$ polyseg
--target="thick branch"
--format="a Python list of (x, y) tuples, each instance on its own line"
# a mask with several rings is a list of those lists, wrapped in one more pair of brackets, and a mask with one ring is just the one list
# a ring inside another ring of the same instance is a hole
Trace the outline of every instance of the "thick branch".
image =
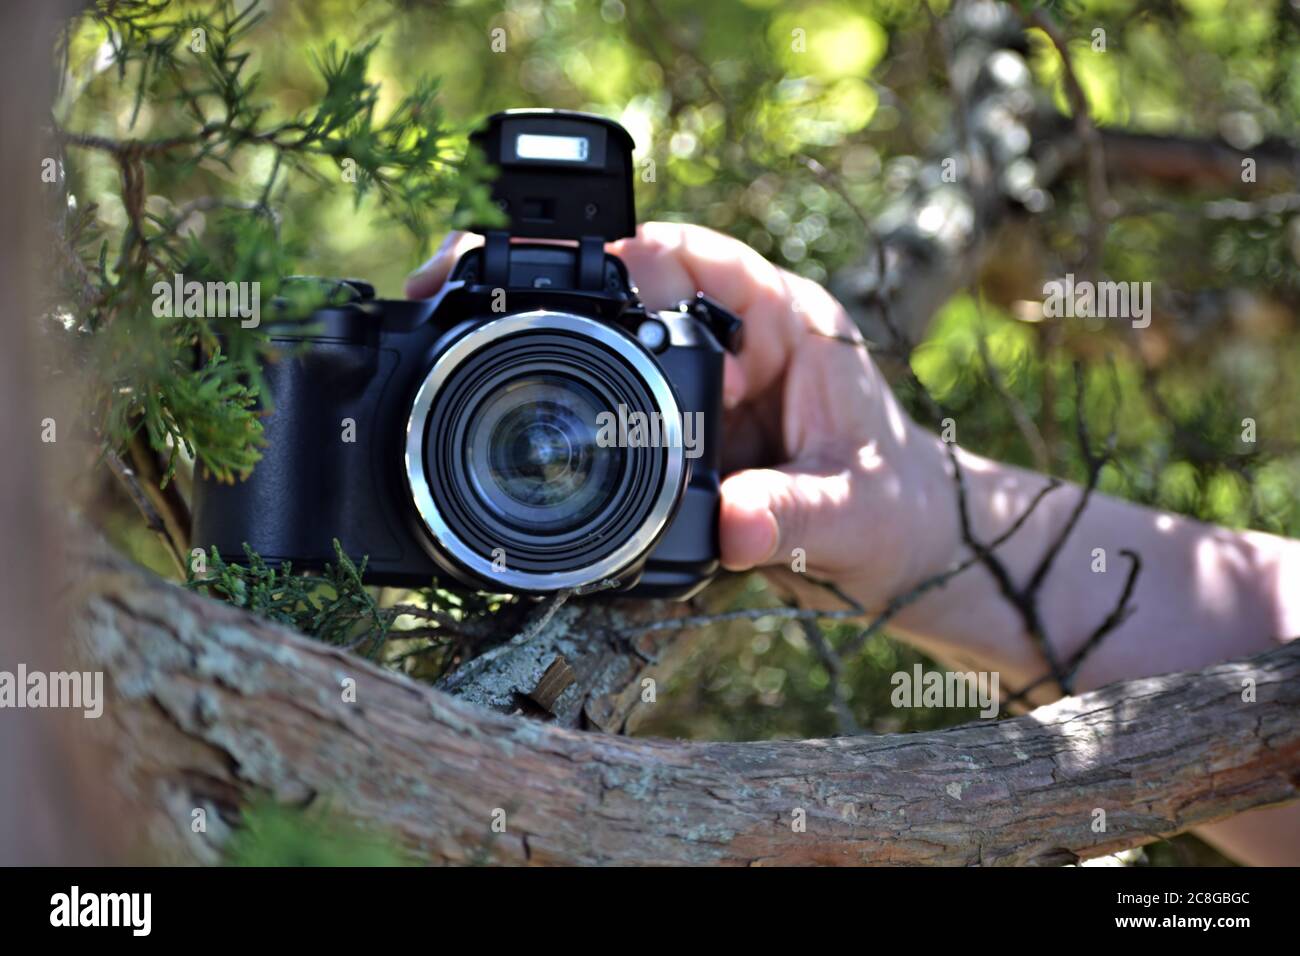
[[(1143, 133), (1103, 127), (1098, 131), (1103, 145), (1107, 173), (1114, 181), (1147, 184), (1185, 192), (1210, 192), (1230, 196), (1265, 192), (1294, 185), (1300, 181), (1300, 149), (1283, 139), (1268, 139), (1248, 149), (1239, 149), (1217, 139)], [(1084, 159), (1082, 144), (1062, 116), (1045, 117), (1035, 132), (1047, 176), (1070, 175)], [(1255, 161), (1255, 178), (1243, 180), (1243, 161), (1247, 159)]]
[[(210, 859), (237, 807), (255, 794), (304, 805), (317, 800), (390, 833), (425, 860), (557, 863), (1059, 863), (1140, 844), (1249, 808), (1295, 799), (1300, 774), (1300, 641), (1246, 662), (1117, 685), (1035, 711), (1026, 717), (933, 733), (793, 742), (681, 743), (586, 733), (484, 711), (222, 605), (167, 585), (110, 554), (99, 553), (78, 581), (79, 629), (93, 664), (108, 671), (106, 717), (94, 723), (114, 759), (114, 781), (141, 810), (154, 846), (181, 859)], [(208, 834), (191, 833), (191, 811), (208, 809)], [(1257, 702), (1241, 701), (1245, 679), (1255, 681)], [(506, 832), (491, 830), (496, 809), (505, 810)], [(1106, 810), (1106, 831), (1093, 832), (1097, 808)], [(355, 680), (355, 704), (344, 701), (347, 678)], [(803, 810), (807, 832), (791, 827)]]
[(965, 2), (956, 4), (943, 24), (945, 63), (954, 103), (954, 133), (940, 143), (919, 169), (910, 187), (877, 218), (869, 231), (880, 240), (869, 239), (863, 261), (835, 275), (831, 290), (845, 304), (869, 339), (888, 342), (891, 336), (882, 328), (876, 304), (882, 296), (890, 297), (897, 325), (910, 341), (919, 341), (936, 310), (955, 293), (970, 284), (993, 247), (999, 227), (1022, 209), (1041, 209), (1043, 184), (1036, 180), (1030, 154), (1034, 141), (1029, 130), (1038, 113), (1036, 93), (1025, 57), (1028, 49), (1021, 21), (1008, 5)]

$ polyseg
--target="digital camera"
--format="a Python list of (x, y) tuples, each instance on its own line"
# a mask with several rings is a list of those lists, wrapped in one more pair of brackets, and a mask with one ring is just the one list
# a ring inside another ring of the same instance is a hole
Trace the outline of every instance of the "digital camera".
[(245, 543), (270, 563), (311, 569), (333, 559), (334, 537), (349, 556), (368, 556), (368, 582), (420, 586), (448, 576), (475, 589), (536, 594), (618, 588), (640, 596), (684, 599), (700, 589), (718, 569), (719, 450), (723, 353), (740, 349), (740, 321), (701, 294), (672, 311), (647, 312), (621, 260), (605, 251), (606, 242), (635, 234), (632, 139), (619, 124), (594, 115), (527, 109), (493, 115), (470, 139), (499, 171), (491, 191), (508, 224), (501, 228), (474, 227), (485, 243), (460, 257), (443, 289), (431, 300), (379, 300), (365, 282), (341, 280), (345, 300), (318, 310), (305, 322), (269, 324), (279, 358), (264, 365), (265, 453), (248, 478), (232, 484), (195, 476), (193, 543), (240, 561)]

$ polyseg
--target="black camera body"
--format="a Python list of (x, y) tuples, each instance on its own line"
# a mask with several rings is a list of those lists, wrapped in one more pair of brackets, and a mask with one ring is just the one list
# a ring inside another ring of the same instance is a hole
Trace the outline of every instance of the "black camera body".
[(415, 301), (379, 300), (364, 282), (342, 281), (347, 299), (317, 311), (305, 322), (270, 325), (280, 357), (264, 366), (266, 449), (248, 479), (230, 485), (202, 475), (195, 481), (193, 543), (239, 561), (245, 542), (270, 563), (311, 569), (333, 559), (334, 537), (350, 556), (368, 555), (367, 580), (380, 584), (421, 586), (448, 575), (471, 588), (532, 594), (619, 589), (641, 596), (683, 599), (698, 591), (717, 570), (723, 352), (740, 348), (739, 320), (702, 296), (663, 313), (645, 310), (622, 262), (604, 251), (605, 242), (635, 234), (631, 138), (621, 126), (598, 116), (550, 111), (512, 111), (492, 116), (473, 140), (501, 170), (492, 194), (510, 221), (505, 229), (481, 229), (486, 243), (464, 255), (435, 299)]

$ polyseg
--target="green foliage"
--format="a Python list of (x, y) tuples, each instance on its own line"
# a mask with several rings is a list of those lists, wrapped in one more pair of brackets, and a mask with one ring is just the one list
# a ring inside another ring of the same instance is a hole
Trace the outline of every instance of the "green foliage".
[(186, 586), (200, 593), (223, 600), (328, 643), (378, 647), (384, 642), (396, 616), (394, 609), (381, 609), (362, 581), (367, 561), (352, 562), (336, 538), (333, 542), (337, 563), (326, 564), (322, 575), (294, 575), (290, 562), (273, 569), (260, 556), (245, 544), (246, 565), (230, 564), (213, 547), (208, 570), (196, 575), (192, 563)]
[[(702, 649), (694, 664), (677, 671), (638, 733), (656, 736), (741, 740), (782, 739), (835, 736), (843, 731), (830, 705), (831, 678), (797, 622), (771, 617), (721, 626)], [(976, 719), (978, 709), (895, 708), (891, 701), (893, 672), (910, 672), (917, 663), (927, 670), (935, 667), (922, 653), (882, 635), (874, 635), (855, 656), (845, 658), (841, 681), (842, 693), (861, 728), (872, 733), (931, 730)], [(776, 602), (756, 574), (737, 603), (742, 607), (775, 606)], [(829, 646), (838, 649), (860, 629), (851, 623), (820, 623)]]
[[(231, 564), (213, 547), (202, 572), (189, 565), (185, 585), (193, 591), (227, 602), (329, 644), (351, 648), (382, 660), (421, 680), (436, 681), (454, 661), (459, 639), (488, 640), (502, 630), (500, 613), (505, 605), (515, 603), (507, 596), (470, 592), (455, 593), (433, 585), (410, 593), (412, 603), (383, 606), (374, 590), (363, 583), (367, 560), (353, 561), (334, 538), (335, 562), (325, 564), (320, 574), (296, 573), (289, 561), (275, 568), (245, 544), (243, 564)], [(396, 626), (403, 619), (416, 621), (416, 626)]]
[(287, 867), (306, 866), (406, 866), (412, 862), (405, 852), (391, 839), (362, 829), (347, 819), (316, 807), (306, 810), (295, 809), (265, 800), (242, 810), (242, 824), (225, 847), (226, 865)]
[[(50, 304), (94, 384), (90, 401), (93, 425), (108, 445), (120, 447), (139, 432), (174, 465), (182, 452), (225, 481), (247, 474), (260, 456), (259, 360), (269, 356), (265, 328), (222, 316), (188, 314), (179, 302), (162, 309), (158, 297), (179, 273), (187, 282), (256, 283), (267, 310), (293, 268), (305, 231), (287, 229), (278, 208), (293, 203), (293, 195), (346, 186), (354, 214), (374, 195), (380, 217), (426, 242), (436, 221), (496, 215), (480, 183), (486, 172), (478, 158), (464, 158), (464, 135), (452, 130), (438, 105), (436, 81), (419, 78), (390, 108), (380, 109), (382, 87), (372, 79), (371, 58), (378, 39), (342, 52), (332, 43), (314, 58), (318, 95), (298, 107), (266, 98), (264, 75), (255, 68), (255, 47), (272, 42), (265, 13), (257, 3), (242, 6), (229, 0), (205, 5), (102, 1), (69, 24), (63, 43), (69, 65), (56, 117), (68, 192), (56, 239), (72, 267)], [(129, 88), (131, 108), (125, 114), (102, 106), (121, 103)], [(285, 321), (317, 303), (297, 301)]]

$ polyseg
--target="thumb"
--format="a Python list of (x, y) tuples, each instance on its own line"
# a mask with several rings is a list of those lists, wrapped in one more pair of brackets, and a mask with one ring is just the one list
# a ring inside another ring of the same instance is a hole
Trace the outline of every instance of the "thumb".
[(725, 479), (721, 487), (720, 543), (722, 565), (735, 572), (765, 565), (790, 563), (796, 548), (802, 549), (809, 565), (826, 569), (841, 566), (841, 553), (857, 541), (848, 512), (850, 480), (848, 469), (815, 473), (801, 469), (797, 463), (780, 469), (755, 469), (738, 472)]

